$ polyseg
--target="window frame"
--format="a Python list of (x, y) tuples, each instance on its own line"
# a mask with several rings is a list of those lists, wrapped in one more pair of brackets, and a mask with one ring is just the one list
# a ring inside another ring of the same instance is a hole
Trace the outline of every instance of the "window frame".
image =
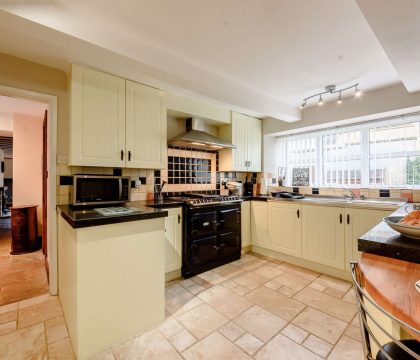
[[(370, 130), (372, 129), (402, 124), (406, 125), (412, 123), (420, 123), (420, 114), (400, 116), (395, 118), (383, 119), (378, 119), (373, 121), (343, 126), (336, 126), (316, 131), (312, 131), (297, 133), (290, 135), (280, 136), (275, 139), (279, 142), (286, 140), (286, 156), (280, 156), (280, 158), (285, 159), (285, 163), (279, 164), (277, 166), (287, 166), (287, 140), (302, 137), (315, 137), (315, 166), (314, 183), (308, 186), (313, 187), (356, 188), (401, 188), (420, 189), (420, 185), (402, 184), (398, 185), (374, 184), (370, 185), (370, 160), (376, 158), (374, 154), (370, 154)], [(328, 135), (354, 131), (360, 130), (361, 148), (361, 184), (342, 185), (338, 184), (330, 185), (323, 179), (323, 145), (322, 141), (324, 135)], [(407, 151), (395, 152), (388, 155), (388, 158), (409, 157), (420, 156), (420, 150), (418, 151)], [(286, 176), (286, 181), (290, 177)], [(292, 186), (291, 184), (286, 186)]]

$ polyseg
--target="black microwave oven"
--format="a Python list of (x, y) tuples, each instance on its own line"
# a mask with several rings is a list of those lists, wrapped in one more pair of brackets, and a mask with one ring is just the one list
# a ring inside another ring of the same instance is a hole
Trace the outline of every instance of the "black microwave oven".
[(130, 177), (118, 176), (94, 175), (74, 175), (72, 189), (70, 192), (70, 203), (74, 206), (104, 205), (111, 204), (122, 204), (130, 201), (131, 179)]

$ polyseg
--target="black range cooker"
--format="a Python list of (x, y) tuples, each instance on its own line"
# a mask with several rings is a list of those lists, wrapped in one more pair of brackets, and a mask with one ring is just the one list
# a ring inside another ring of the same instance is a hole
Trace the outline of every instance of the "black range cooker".
[(241, 255), (241, 204), (242, 200), (238, 197), (190, 193), (183, 195), (181, 199), (184, 203), (183, 218), (182, 275), (183, 277), (188, 278), (232, 261), (239, 259)]

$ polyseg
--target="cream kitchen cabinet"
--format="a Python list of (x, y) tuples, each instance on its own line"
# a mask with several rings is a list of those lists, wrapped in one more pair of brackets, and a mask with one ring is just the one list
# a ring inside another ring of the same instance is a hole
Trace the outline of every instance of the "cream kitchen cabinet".
[(387, 211), (385, 210), (375, 210), (350, 208), (346, 209), (345, 228), (345, 266), (346, 270), (350, 270), (350, 261), (359, 261), (360, 253), (358, 250), (358, 241), (359, 237), (366, 233), (376, 225), (385, 217), (390, 215), (395, 209)]
[(181, 269), (182, 257), (182, 208), (180, 207), (178, 208), (174, 208), (166, 209), (168, 212), (168, 217), (165, 218), (165, 273)]
[(237, 147), (234, 149), (224, 149), (219, 152), (219, 166), (221, 171), (232, 171), (261, 172), (261, 142), (262, 135), (261, 124), (261, 120), (245, 115), (233, 112), (232, 115), (231, 125), (220, 127), (219, 136), (224, 140), (232, 142)]
[(251, 201), (251, 244), (263, 248), (268, 248), (267, 234), (268, 226), (267, 218), (268, 212), (268, 203), (265, 201)]
[(69, 165), (120, 167), (126, 166), (124, 157), (125, 145), (125, 80), (111, 75), (76, 65), (72, 65), (70, 92), (70, 114)]
[(127, 156), (126, 167), (136, 168), (161, 169), (166, 167), (167, 151), (167, 140), (166, 109), (164, 103), (164, 93), (159, 90), (140, 84), (130, 81), (126, 81), (126, 146)]
[(241, 203), (241, 238), (242, 248), (246, 247), (251, 245), (251, 201), (245, 201)]
[(115, 167), (150, 168), (158, 169), (166, 167), (166, 108), (164, 102), (164, 95), (162, 91), (94, 70), (73, 64), (70, 85), (70, 120), (69, 165)]
[(278, 202), (270, 202), (268, 205), (268, 248), (275, 251), (300, 258), (302, 255), (302, 238), (301, 234), (302, 218), (302, 206), (296, 203)]
[(343, 208), (315, 205), (302, 205), (302, 258), (308, 260), (339, 269), (345, 269), (345, 209)]

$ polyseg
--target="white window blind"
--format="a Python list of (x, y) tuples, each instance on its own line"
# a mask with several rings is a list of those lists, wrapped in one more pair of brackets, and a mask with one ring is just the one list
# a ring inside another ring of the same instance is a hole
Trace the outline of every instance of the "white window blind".
[(420, 121), (409, 121), (406, 119), (402, 119), (396, 123), (391, 122), (378, 124), (378, 125), (369, 129), (369, 185), (372, 187), (387, 187), (416, 186), (420, 185)]
[(342, 131), (335, 130), (331, 132), (322, 135), (322, 181), (320, 185), (330, 187), (345, 187), (361, 185), (361, 130), (347, 130), (343, 129)]
[(292, 186), (292, 173), (294, 168), (308, 167), (310, 171), (310, 186), (335, 187), (377, 187), (381, 188), (394, 187), (405, 187), (420, 188), (420, 115), (410, 115), (387, 120), (379, 120), (361, 124), (278, 138), (277, 143), (278, 166), (286, 169), (286, 186)]
[(279, 167), (282, 167), (286, 169), (286, 184), (292, 186), (292, 176), (294, 168), (309, 168), (310, 180), (310, 185), (314, 184), (316, 180), (315, 178), (317, 162), (317, 137), (313, 134), (305, 134), (301, 135), (284, 138), (279, 139), (278, 144), (277, 152), (279, 156)]

